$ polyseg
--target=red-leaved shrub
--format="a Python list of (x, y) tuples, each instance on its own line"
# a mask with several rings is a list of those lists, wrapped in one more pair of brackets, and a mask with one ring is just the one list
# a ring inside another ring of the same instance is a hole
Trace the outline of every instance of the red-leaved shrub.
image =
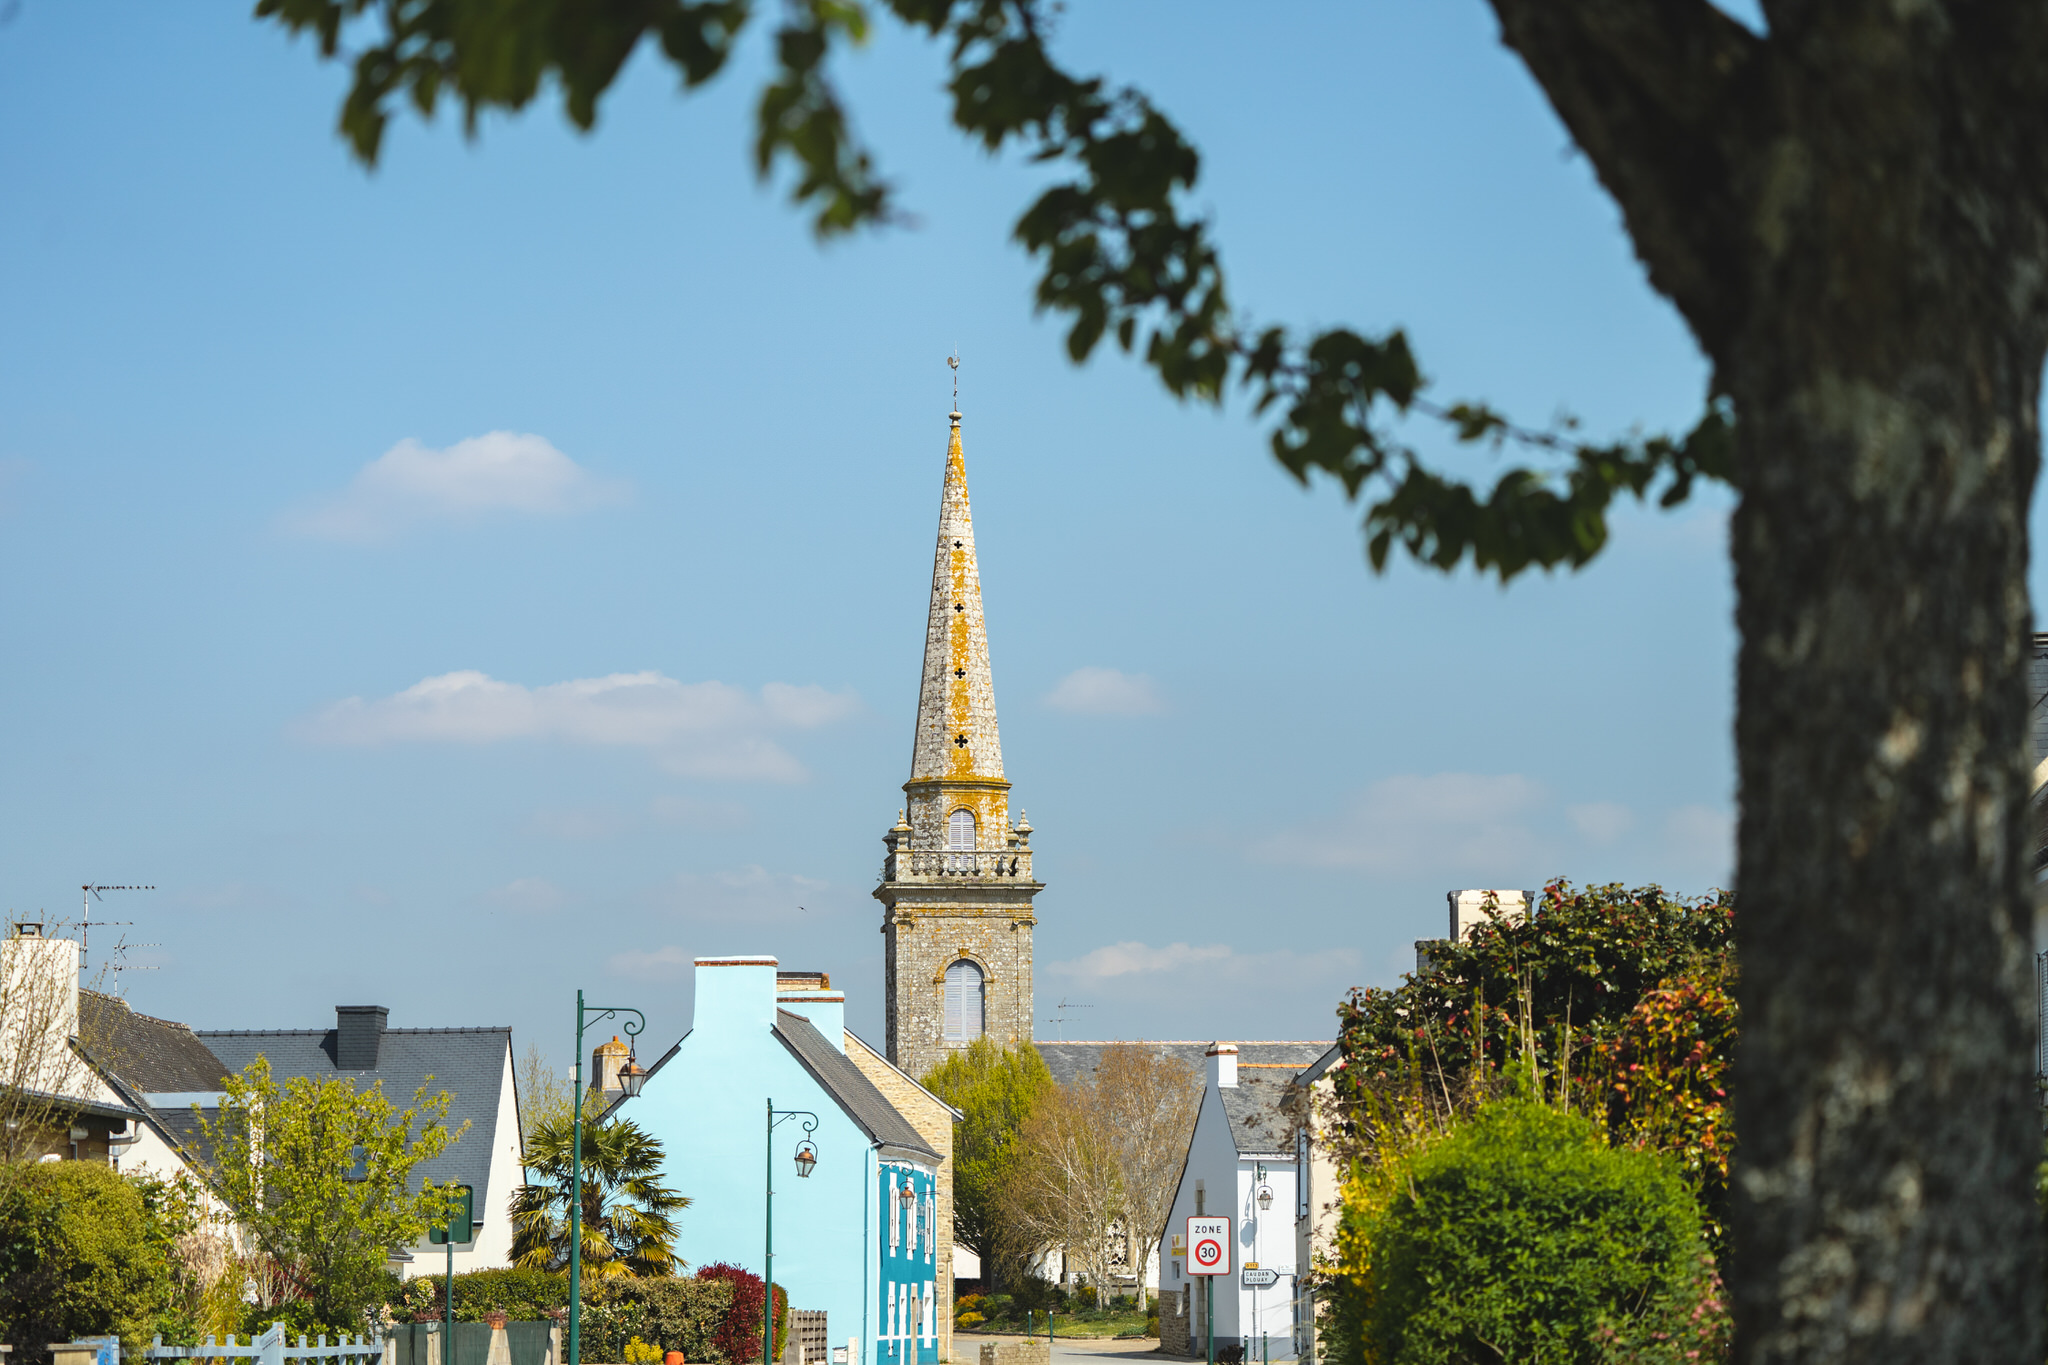
[[(763, 1315), (763, 1282), (760, 1277), (738, 1266), (720, 1262), (703, 1266), (696, 1272), (695, 1279), (724, 1279), (732, 1284), (732, 1301), (722, 1326), (714, 1338), (715, 1344), (732, 1365), (760, 1360)], [(775, 1286), (774, 1352), (776, 1359), (780, 1359), (785, 1346), (789, 1320), (787, 1292), (782, 1285)]]

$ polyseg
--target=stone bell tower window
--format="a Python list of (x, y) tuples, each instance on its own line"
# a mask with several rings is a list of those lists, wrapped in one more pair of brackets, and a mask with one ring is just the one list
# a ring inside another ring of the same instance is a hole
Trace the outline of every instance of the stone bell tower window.
[(984, 1031), (984, 976), (978, 964), (961, 958), (947, 967), (944, 978), (944, 1037), (950, 1041), (969, 1041), (982, 1035)]
[(947, 849), (951, 852), (972, 852), (976, 847), (977, 824), (974, 814), (964, 807), (953, 811), (949, 817), (947, 828)]

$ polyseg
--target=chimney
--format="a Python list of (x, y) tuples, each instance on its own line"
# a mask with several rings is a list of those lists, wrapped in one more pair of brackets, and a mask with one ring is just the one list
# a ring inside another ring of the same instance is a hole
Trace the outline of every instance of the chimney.
[(828, 974), (809, 972), (778, 972), (776, 1001), (779, 1007), (806, 1018), (835, 1049), (844, 1052), (844, 993), (830, 988)]
[(1525, 918), (1534, 900), (1533, 894), (1525, 890), (1501, 889), (1465, 889), (1448, 892), (1450, 939), (1455, 942), (1465, 940), (1474, 926), (1489, 922), (1485, 903), (1488, 897), (1495, 898), (1497, 915), (1505, 922), (1518, 922)]
[(630, 1054), (630, 1048), (615, 1034), (610, 1041), (593, 1049), (590, 1061), (590, 1087), (600, 1094), (620, 1090), (619, 1074), (625, 1065)]
[(746, 1033), (774, 1026), (777, 959), (771, 955), (737, 955), (695, 958), (693, 1030)]
[(1208, 1083), (1211, 1088), (1237, 1088), (1238, 1048), (1233, 1043), (1213, 1042), (1207, 1052), (1208, 1066)]
[(338, 1070), (374, 1070), (378, 1066), (380, 1049), (388, 1015), (387, 1006), (336, 1006), (337, 1021), (335, 1055), (335, 1064)]

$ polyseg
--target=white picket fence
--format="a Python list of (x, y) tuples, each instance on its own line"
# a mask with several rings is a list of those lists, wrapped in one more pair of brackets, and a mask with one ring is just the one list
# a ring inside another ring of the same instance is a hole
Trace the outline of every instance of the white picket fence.
[(144, 1355), (151, 1360), (253, 1360), (262, 1365), (283, 1365), (287, 1361), (334, 1361), (338, 1365), (368, 1365), (383, 1358), (385, 1346), (380, 1337), (337, 1338), (331, 1345), (324, 1334), (312, 1343), (301, 1333), (296, 1346), (290, 1345), (282, 1323), (274, 1323), (270, 1329), (238, 1346), (232, 1333), (223, 1345), (210, 1335), (202, 1345), (189, 1347), (165, 1346), (158, 1335)]

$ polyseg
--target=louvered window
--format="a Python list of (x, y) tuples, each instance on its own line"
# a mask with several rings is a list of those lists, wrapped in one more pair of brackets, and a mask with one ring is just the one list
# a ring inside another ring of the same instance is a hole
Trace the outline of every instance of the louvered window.
[(952, 811), (948, 823), (948, 851), (973, 851), (976, 846), (976, 821), (971, 811), (963, 808)]
[(944, 986), (945, 994), (944, 1030), (947, 1040), (973, 1040), (984, 1033), (984, 979), (980, 968), (973, 962), (961, 958), (946, 969)]

